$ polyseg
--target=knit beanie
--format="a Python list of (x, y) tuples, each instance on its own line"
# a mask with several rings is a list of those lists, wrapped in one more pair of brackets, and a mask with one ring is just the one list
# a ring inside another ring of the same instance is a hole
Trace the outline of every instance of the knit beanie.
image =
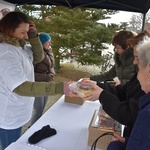
[(46, 43), (47, 41), (51, 40), (51, 36), (49, 34), (45, 33), (41, 33), (39, 36), (40, 40), (42, 44), (42, 45)]

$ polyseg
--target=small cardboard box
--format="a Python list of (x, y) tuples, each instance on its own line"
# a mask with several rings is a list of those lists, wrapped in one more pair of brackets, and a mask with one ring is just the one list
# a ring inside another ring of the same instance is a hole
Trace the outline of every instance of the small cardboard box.
[[(88, 130), (89, 130), (88, 145), (89, 146), (91, 147), (96, 139), (101, 135), (107, 132), (113, 132), (111, 133), (116, 132), (119, 134), (121, 133), (120, 131), (116, 131), (112, 128), (113, 129), (109, 128), (108, 129), (104, 127), (104, 128), (99, 127), (101, 126), (97, 127), (94, 127), (93, 124), (94, 118), (95, 120), (96, 111), (95, 111), (89, 126)], [(111, 135), (108, 135), (101, 137), (98, 141), (96, 145), (96, 147), (100, 149), (101, 150), (106, 150), (108, 145), (112, 140), (112, 136)]]
[(85, 102), (84, 101), (81, 97), (74, 97), (66, 96), (65, 94), (65, 100), (63, 101), (70, 103), (81, 105)]

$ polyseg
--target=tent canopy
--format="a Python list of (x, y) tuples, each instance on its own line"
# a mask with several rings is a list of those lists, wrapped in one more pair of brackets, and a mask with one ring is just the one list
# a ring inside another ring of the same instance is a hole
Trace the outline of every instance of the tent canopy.
[(49, 5), (65, 6), (66, 7), (73, 8), (80, 7), (97, 8), (105, 9), (120, 10), (125, 11), (136, 12), (146, 14), (150, 7), (150, 0), (3, 0), (5, 1), (14, 4), (18, 5), (31, 4)]

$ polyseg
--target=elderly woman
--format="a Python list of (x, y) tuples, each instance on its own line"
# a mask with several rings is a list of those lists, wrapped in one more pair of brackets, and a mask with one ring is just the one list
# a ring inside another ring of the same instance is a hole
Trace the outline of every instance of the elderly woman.
[[(141, 97), (139, 104), (140, 110), (137, 119), (130, 137), (127, 145), (127, 149), (134, 149), (143, 150), (148, 148), (149, 150), (150, 146), (150, 129), (149, 131), (150, 125), (150, 85), (150, 38), (146, 36), (137, 46), (135, 50), (135, 56), (137, 56), (137, 59), (139, 59), (138, 68), (139, 66), (138, 79), (139, 81), (142, 89), (146, 94), (145, 96)], [(139, 55), (136, 55), (137, 53)]]
[[(134, 126), (132, 131), (130, 137), (127, 139), (122, 138), (115, 134), (116, 140), (117, 140), (123, 143), (127, 143), (126, 146), (126, 150), (142, 150), (149, 149), (150, 147), (150, 129), (149, 131), (150, 125), (150, 37), (145, 36), (142, 41), (141, 40), (137, 46), (134, 46), (134, 51), (135, 59), (137, 59), (138, 63), (139, 72), (137, 77), (141, 85), (142, 90), (147, 94), (145, 95), (140, 98), (139, 105), (140, 110)], [(114, 142), (113, 142), (108, 146), (108, 150), (114, 150)], [(120, 148), (119, 150), (123, 150), (123, 146), (122, 149)]]

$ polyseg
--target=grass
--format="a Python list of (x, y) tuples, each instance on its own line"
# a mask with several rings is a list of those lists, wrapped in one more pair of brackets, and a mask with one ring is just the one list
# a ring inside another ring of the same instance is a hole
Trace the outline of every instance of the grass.
[(80, 79), (81, 78), (85, 78), (86, 76), (86, 78), (90, 77), (91, 74), (87, 72), (84, 72), (75, 68), (74, 68), (73, 64), (69, 63), (64, 63), (66, 64), (61, 64), (61, 69), (60, 73), (56, 73), (55, 81), (61, 82), (64, 81), (76, 81)]

